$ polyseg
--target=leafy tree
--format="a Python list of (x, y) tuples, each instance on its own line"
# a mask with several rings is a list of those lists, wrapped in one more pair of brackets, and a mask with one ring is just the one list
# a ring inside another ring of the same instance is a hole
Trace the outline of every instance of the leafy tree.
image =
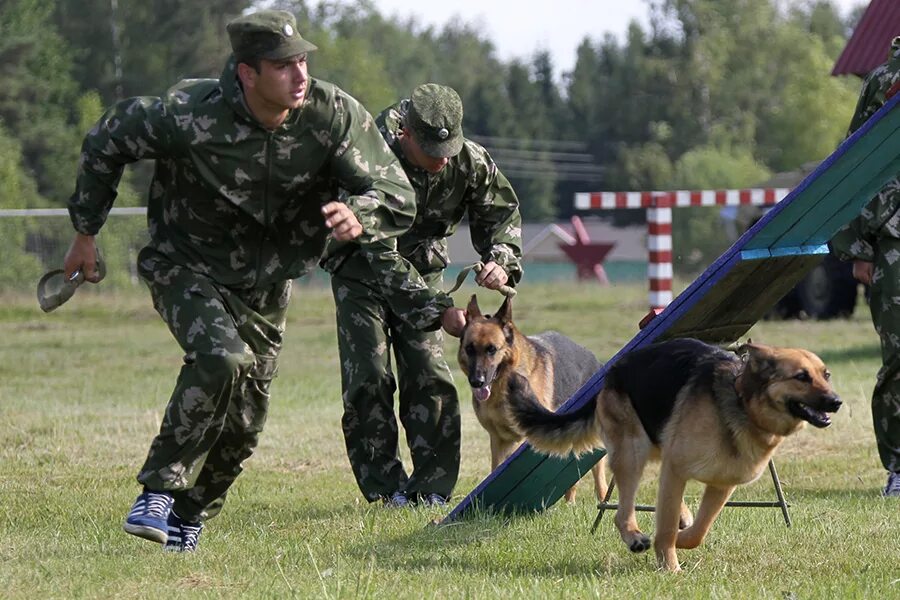
[[(602, 90), (601, 65), (600, 51), (593, 46), (591, 41), (586, 38), (581, 42), (576, 51), (576, 61), (572, 72), (566, 75), (565, 82), (567, 93), (568, 122), (564, 124), (566, 132), (571, 139), (587, 139), (602, 140), (604, 137), (601, 125), (606, 123), (603, 109), (597, 99)], [(613, 50), (617, 47), (613, 38), (607, 38), (607, 43)]]
[(671, 189), (674, 181), (674, 167), (663, 145), (658, 142), (649, 142), (645, 144), (634, 146), (623, 146), (609, 180), (612, 189), (625, 191), (638, 190), (662, 190)]
[(13, 209), (39, 207), (43, 200), (37, 192), (37, 185), (33, 178), (22, 168), (22, 155), (21, 146), (17, 140), (9, 135), (8, 131), (0, 125), (0, 196), (3, 200), (3, 207)]
[(826, 46), (826, 51), (829, 56), (837, 56), (842, 50), (846, 42), (848, 35), (847, 27), (843, 21), (835, 4), (826, 0), (807, 5), (798, 5), (792, 6), (790, 13), (791, 20), (808, 33), (821, 40)]
[(226, 28), (226, 23), (251, 5), (248, 0), (209, 0), (205, 1), (159, 0), (60, 0), (56, 4), (56, 21), (60, 29), (78, 50), (75, 73), (82, 88), (99, 91), (105, 106), (119, 98), (137, 95), (160, 95), (180, 79), (192, 77), (218, 77), (230, 49)]
[[(559, 83), (549, 53), (537, 52), (530, 61), (503, 63), (477, 24), (457, 20), (441, 28), (423, 26), (414, 19), (382, 15), (370, 0), (339, 0), (312, 4), (301, 0), (273, 0), (265, 4), (296, 13), (301, 32), (321, 48), (310, 56), (311, 74), (334, 82), (361, 100), (374, 113), (408, 94), (414, 86), (430, 80), (459, 90), (465, 106), (464, 126), (468, 135), (511, 140), (520, 154), (494, 152), (502, 170), (507, 164), (527, 217), (538, 219), (571, 212), (572, 192), (593, 189), (663, 189), (675, 185), (725, 187), (753, 166), (783, 171), (828, 154), (844, 134), (858, 83), (828, 76), (856, 14), (842, 19), (830, 0), (792, 0), (784, 5), (775, 0), (647, 0), (652, 12), (649, 29), (633, 22), (623, 42), (611, 37), (582, 40), (574, 69)], [(80, 140), (86, 127), (117, 95), (159, 94), (181, 77), (217, 76), (230, 49), (224, 24), (253, 4), (250, 0), (57, 0), (8, 0), (0, 5), (0, 29), (17, 33), (0, 38), (0, 65), (7, 83), (0, 93), (0, 120), (20, 147), (22, 164), (32, 173), (38, 192), (60, 202), (69, 194)], [(558, 176), (559, 153), (547, 152), (545, 140), (582, 142), (605, 170), (605, 181), (586, 183)], [(120, 203), (138, 202), (126, 180)]]
[[(756, 160), (751, 151), (746, 148), (703, 146), (684, 153), (675, 164), (672, 185), (673, 189), (720, 189), (752, 187), (770, 177), (771, 172)], [(676, 265), (681, 271), (696, 272), (708, 265), (732, 243), (735, 235), (723, 235), (723, 226), (734, 226), (734, 215), (726, 215), (730, 210), (717, 207), (689, 208), (673, 210), (673, 236)]]
[(532, 62), (533, 84), (536, 88), (542, 112), (540, 116), (541, 136), (547, 138), (559, 131), (558, 124), (565, 121), (565, 108), (561, 94), (555, 82), (554, 68), (551, 56), (548, 51), (541, 51), (535, 54)]
[(752, 187), (772, 176), (770, 170), (756, 159), (748, 148), (701, 146), (684, 153), (675, 163), (672, 184), (677, 189), (712, 189)]
[(38, 0), (8, 0), (0, 5), (0, 31), (14, 33), (0, 36), (0, 75), (5, 83), (0, 88), (0, 124), (6, 127), (8, 134), (17, 139), (21, 150), (22, 163), (37, 183), (38, 192), (54, 203), (61, 203), (70, 192), (77, 159), (78, 135), (72, 126), (73, 108), (79, 94), (78, 87), (70, 76), (72, 65), (68, 47), (52, 25), (52, 5)]
[[(321, 3), (313, 13), (308, 12), (303, 2), (283, 3), (280, 7), (298, 15), (298, 24), (304, 36), (320, 48), (309, 56), (311, 76), (334, 83), (362, 102), (374, 116), (383, 109), (401, 98), (401, 93), (385, 73), (391, 68), (392, 61), (388, 60), (389, 54), (379, 47), (381, 37), (389, 38), (390, 50), (396, 50), (405, 47), (396, 40), (402, 30), (384, 20), (374, 9), (371, 3), (364, 0), (348, 4)], [(405, 42), (412, 42), (414, 49), (419, 43), (410, 33), (403, 37)]]
[[(38, 225), (33, 218), (25, 221), (19, 219), (0, 219), (0, 237), (4, 244), (3, 259), (0, 263), (0, 281), (4, 282), (4, 288), (27, 282), (31, 286), (40, 275), (41, 265), (37, 257), (26, 252), (28, 238), (38, 232)], [(0, 127), (0, 197), (5, 208), (29, 208), (38, 206), (43, 202), (37, 191), (36, 183), (22, 168), (22, 154), (20, 145), (4, 128)]]
[(771, 89), (771, 99), (758, 108), (759, 130), (757, 138), (759, 156), (775, 171), (791, 170), (810, 160), (822, 159), (831, 153), (846, 133), (857, 95), (857, 82), (851, 78), (837, 78), (828, 76), (835, 60), (826, 51), (826, 42), (815, 36), (811, 37), (796, 25), (790, 24), (780, 28), (770, 43), (780, 60), (772, 60), (770, 72), (773, 82), (787, 82), (784, 86)]
[[(697, 142), (729, 143), (750, 147), (761, 161), (777, 170), (792, 169), (807, 161), (827, 155), (840, 139), (853, 104), (853, 94), (842, 81), (828, 77), (836, 48), (834, 28), (826, 25), (830, 5), (818, 2), (808, 14), (796, 9), (791, 17), (782, 15), (772, 1), (741, 0), (725, 3), (715, 0), (667, 0), (661, 7), (662, 14), (671, 21), (670, 26), (681, 29), (689, 59), (685, 71), (700, 90), (696, 97), (706, 139)], [(675, 128), (680, 138), (683, 123)], [(822, 31), (821, 35), (809, 35), (816, 30)]]

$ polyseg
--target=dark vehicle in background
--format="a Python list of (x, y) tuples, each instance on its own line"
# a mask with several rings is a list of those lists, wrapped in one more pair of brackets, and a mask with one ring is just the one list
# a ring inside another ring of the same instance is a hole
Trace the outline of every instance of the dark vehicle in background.
[(829, 254), (825, 256), (821, 263), (815, 267), (790, 291), (773, 307), (770, 316), (777, 318), (809, 318), (819, 320), (838, 318), (845, 318), (851, 316), (857, 303), (859, 284), (852, 276), (852, 263), (841, 261)]
[[(829, 254), (775, 305), (767, 316), (771, 318), (791, 319), (796, 318), (806, 318), (821, 320), (849, 317), (853, 314), (859, 294), (860, 284), (852, 277), (852, 262), (843, 262)], [(818, 166), (819, 161), (804, 163), (798, 170), (778, 174), (759, 186), (767, 188), (793, 188)], [(738, 211), (737, 224), (741, 231), (745, 231), (764, 215), (767, 207), (745, 206)]]

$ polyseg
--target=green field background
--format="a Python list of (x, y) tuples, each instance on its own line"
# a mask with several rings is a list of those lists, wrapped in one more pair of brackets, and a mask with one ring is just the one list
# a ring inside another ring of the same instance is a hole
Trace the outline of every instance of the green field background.
[[(558, 504), (544, 513), (510, 518), (484, 514), (448, 527), (433, 526), (449, 509), (390, 510), (363, 502), (352, 478), (340, 433), (341, 401), (333, 303), (329, 292), (317, 286), (295, 287), (280, 373), (274, 384), (269, 420), (258, 449), (234, 487), (222, 515), (208, 522), (195, 555), (171, 555), (122, 531), (122, 521), (139, 489), (134, 478), (158, 425), (181, 361), (180, 351), (153, 310), (146, 291), (101, 286), (83, 291), (54, 313), (42, 314), (30, 292), (3, 291), (0, 295), (0, 598), (213, 598), (900, 598), (900, 501), (879, 496), (884, 477), (873, 443), (869, 397), (880, 361), (878, 341), (863, 306), (847, 321), (761, 321), (748, 335), (756, 342), (807, 347), (826, 359), (845, 404), (827, 430), (804, 430), (781, 446), (776, 457), (794, 524), (787, 529), (778, 509), (726, 508), (701, 548), (679, 553), (685, 572), (675, 575), (657, 572), (653, 554), (631, 555), (620, 541), (609, 516), (593, 536), (589, 530), (597, 511), (586, 481), (573, 505)], [(602, 286), (561, 281), (551, 284), (524, 282), (514, 304), (515, 321), (525, 334), (551, 329), (565, 333), (607, 360), (636, 333), (636, 324), (648, 309), (644, 283)], [(454, 504), (489, 474), (488, 439), (473, 416), (468, 388), (454, 363), (463, 419), (462, 468)], [(774, 499), (771, 481), (765, 478), (737, 492), (736, 499)], [(639, 501), (653, 504), (655, 468), (646, 473)], [(486, 312), (500, 305), (501, 296), (480, 289), (480, 304)], [(701, 488), (691, 483), (685, 500), (695, 508)], [(652, 534), (652, 515), (640, 514), (641, 528)], [(454, 296), (460, 305), (476, 290), (468, 286)], [(454, 339), (446, 340), (446, 351), (455, 355)]]

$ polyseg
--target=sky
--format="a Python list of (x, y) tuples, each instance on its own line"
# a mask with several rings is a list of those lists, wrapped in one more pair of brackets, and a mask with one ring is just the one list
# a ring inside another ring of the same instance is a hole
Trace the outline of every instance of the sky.
[[(506, 61), (516, 58), (527, 60), (539, 49), (549, 50), (553, 59), (557, 73), (570, 71), (574, 65), (577, 47), (586, 36), (599, 41), (607, 31), (622, 41), (630, 21), (636, 20), (647, 30), (649, 22), (647, 3), (643, 0), (553, 0), (537, 2), (516, 0), (374, 0), (374, 4), (382, 15), (403, 19), (414, 16), (419, 24), (440, 27), (457, 17), (468, 23), (478, 24), (486, 38), (493, 42), (499, 58)], [(853, 7), (868, 0), (832, 0), (844, 16)]]

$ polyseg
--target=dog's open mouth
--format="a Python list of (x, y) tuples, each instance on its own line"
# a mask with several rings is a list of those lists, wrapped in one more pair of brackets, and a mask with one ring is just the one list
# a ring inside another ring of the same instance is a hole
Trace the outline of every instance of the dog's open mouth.
[(787, 404), (789, 410), (792, 415), (805, 421), (818, 428), (823, 428), (828, 427), (831, 423), (830, 417), (826, 412), (817, 410), (808, 405), (796, 400), (789, 400)]
[(480, 402), (486, 401), (490, 395), (491, 389), (491, 385), (489, 384), (484, 386), (476, 388), (472, 388), (473, 397)]

